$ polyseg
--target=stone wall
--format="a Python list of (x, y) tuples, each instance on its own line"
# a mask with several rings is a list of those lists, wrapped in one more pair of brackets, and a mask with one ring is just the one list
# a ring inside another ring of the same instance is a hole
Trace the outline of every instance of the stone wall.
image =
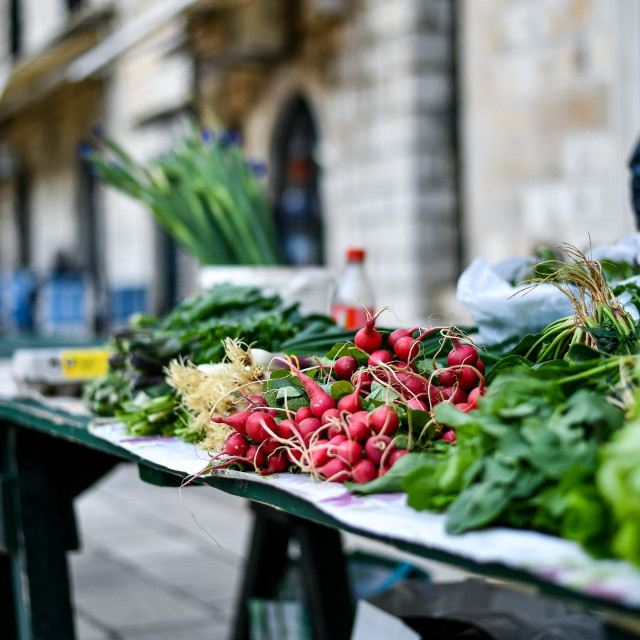
[(493, 262), (513, 254), (528, 254), (540, 243), (556, 245), (565, 240), (585, 249), (590, 239), (595, 245), (612, 242), (634, 229), (628, 198), (626, 161), (640, 128), (640, 57), (637, 44), (640, 31), (640, 10), (638, 4), (624, 0), (462, 0), (461, 12), (463, 27), (459, 55), (464, 68), (462, 94), (464, 135), (465, 215), (466, 259), (480, 256)]

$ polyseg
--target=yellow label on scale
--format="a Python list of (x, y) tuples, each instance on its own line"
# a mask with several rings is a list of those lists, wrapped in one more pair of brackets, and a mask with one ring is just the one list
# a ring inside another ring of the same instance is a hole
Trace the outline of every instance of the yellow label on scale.
[(61, 352), (61, 367), (64, 377), (71, 380), (83, 380), (96, 378), (105, 375), (108, 370), (108, 359), (110, 355), (110, 350), (95, 348), (97, 349), (72, 349)]

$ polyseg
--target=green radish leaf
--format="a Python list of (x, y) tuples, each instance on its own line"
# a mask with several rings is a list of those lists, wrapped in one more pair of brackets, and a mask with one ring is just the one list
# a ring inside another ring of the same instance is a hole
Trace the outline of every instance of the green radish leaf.
[(328, 360), (335, 361), (337, 358), (345, 356), (350, 356), (354, 357), (360, 366), (366, 365), (368, 361), (369, 355), (356, 347), (353, 343), (347, 342), (340, 342), (335, 344), (325, 356)]
[(489, 385), (501, 372), (517, 367), (525, 367), (530, 368), (532, 365), (531, 361), (519, 355), (507, 355), (494, 364), (490, 371), (486, 376), (485, 381), (486, 385)]
[(346, 380), (343, 380), (332, 383), (330, 392), (332, 397), (337, 401), (343, 397), (354, 392), (354, 388), (352, 384)]
[(282, 387), (276, 390), (278, 400), (283, 399), (286, 397), (290, 399), (299, 397), (306, 396), (305, 392), (301, 389), (293, 386), (288, 386)]
[(371, 390), (367, 398), (368, 405), (375, 407), (385, 404), (393, 403), (396, 399), (401, 398), (399, 394), (385, 386), (375, 381), (371, 384)]
[(569, 362), (574, 363), (592, 362), (601, 359), (603, 354), (595, 349), (583, 344), (573, 344), (570, 348), (565, 357)]
[(431, 414), (427, 411), (419, 410), (408, 408), (407, 410), (406, 419), (409, 430), (415, 434), (419, 434), (423, 428), (431, 418)]

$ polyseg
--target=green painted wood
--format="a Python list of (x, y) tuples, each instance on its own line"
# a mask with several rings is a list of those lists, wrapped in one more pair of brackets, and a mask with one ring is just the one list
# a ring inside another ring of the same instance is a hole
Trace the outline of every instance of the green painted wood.
[[(484, 576), (501, 578), (536, 586), (542, 592), (554, 597), (570, 600), (600, 611), (627, 614), (640, 621), (640, 608), (631, 607), (602, 598), (587, 595), (549, 582), (524, 571), (513, 569), (497, 563), (478, 563), (447, 552), (370, 533), (341, 523), (319, 510), (312, 504), (292, 494), (287, 493), (268, 483), (259, 483), (218, 476), (206, 476), (195, 480), (195, 484), (204, 484), (231, 494), (278, 508), (288, 513), (339, 529), (381, 541), (419, 556), (452, 565)], [(89, 418), (73, 416), (61, 411), (52, 410), (35, 401), (0, 399), (0, 420), (31, 429), (113, 455), (122, 460), (129, 460), (180, 478), (185, 475), (159, 465), (152, 464), (124, 449), (94, 436), (87, 430)]]
[(10, 549), (10, 562), (16, 620), (19, 638), (38, 640), (57, 640), (64, 637), (71, 640), (75, 637), (70, 596), (66, 550), (77, 541), (71, 497), (66, 490), (63, 467), (65, 460), (59, 461), (55, 454), (56, 444), (48, 437), (18, 427), (6, 426), (6, 457), (12, 478), (10, 504), (5, 511), (9, 518), (9, 525), (15, 528), (16, 534)]

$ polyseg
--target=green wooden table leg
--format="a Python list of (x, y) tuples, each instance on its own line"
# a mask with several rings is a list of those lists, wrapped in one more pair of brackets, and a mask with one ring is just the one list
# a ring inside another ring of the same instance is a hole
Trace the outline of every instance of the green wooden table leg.
[(0, 623), (2, 626), (0, 637), (10, 640), (17, 638), (17, 631), (15, 621), (14, 602), (13, 597), (10, 560), (8, 554), (0, 552)]
[(247, 604), (251, 598), (274, 598), (285, 574), (288, 564), (288, 549), (291, 538), (297, 539), (300, 545), (302, 586), (313, 640), (346, 640), (350, 637), (354, 612), (339, 531), (253, 501), (251, 507), (255, 514), (254, 527), (245, 572), (244, 581), (238, 602), (233, 640), (246, 640), (249, 636), (249, 618)]
[(9, 548), (18, 633), (18, 638), (34, 640), (71, 640), (75, 637), (73, 623), (66, 552), (73, 526), (68, 523), (72, 513), (72, 499), (66, 490), (63, 469), (70, 461), (56, 458), (57, 448), (50, 438), (9, 426), (7, 436), (7, 469), (12, 478), (9, 504), (5, 508), (5, 529), (15, 530), (13, 545)]
[(286, 513), (280, 518), (274, 516), (279, 514), (271, 507), (252, 502), (251, 507), (255, 514), (252, 534), (242, 587), (238, 598), (235, 623), (232, 635), (232, 640), (248, 640), (250, 636), (248, 603), (251, 598), (270, 598), (274, 596), (278, 587), (284, 576), (287, 565), (289, 541), (292, 529)]

